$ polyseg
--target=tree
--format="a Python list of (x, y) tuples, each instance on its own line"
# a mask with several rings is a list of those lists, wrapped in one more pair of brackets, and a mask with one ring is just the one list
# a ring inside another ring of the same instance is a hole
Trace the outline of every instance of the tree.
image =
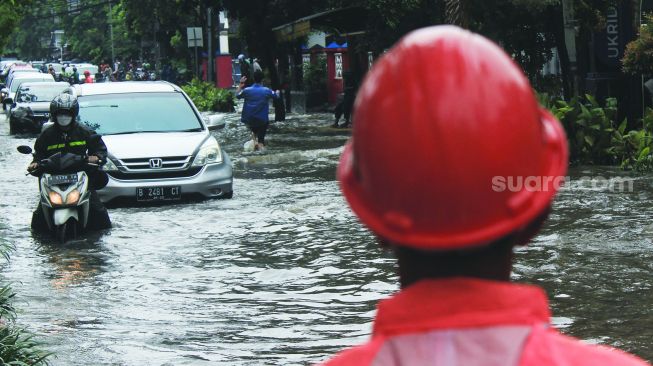
[(270, 71), (271, 84), (273, 88), (280, 88), (280, 80), (275, 63), (275, 59), (280, 58), (287, 53), (296, 53), (300, 43), (290, 44), (279, 44), (274, 36), (273, 27), (294, 21), (302, 17), (310, 15), (315, 12), (325, 10), (326, 4), (319, 2), (307, 0), (253, 0), (245, 2), (240, 0), (224, 0), (224, 7), (232, 17), (239, 19), (241, 36), (247, 44), (249, 56), (255, 56), (261, 60), (263, 67)]
[(206, 27), (207, 23), (206, 10), (210, 6), (217, 10), (221, 8), (221, 0), (168, 0), (164, 1), (154, 0), (121, 0), (120, 4), (125, 16), (126, 30), (141, 44), (147, 43), (151, 45), (150, 49), (154, 54), (150, 53), (147, 57), (158, 59), (176, 60), (177, 65), (185, 68), (190, 65), (191, 53), (185, 41), (187, 27)]
[(16, 27), (31, 4), (33, 0), (4, 0), (0, 2), (0, 30), (3, 30), (0, 33), (0, 54), (4, 52), (4, 49), (8, 42), (11, 38)]
[(445, 18), (447, 23), (459, 26), (464, 28), (468, 28), (469, 21), (468, 0), (445, 0)]
[(653, 75), (653, 28), (647, 24), (649, 24), (653, 24), (653, 15), (646, 15), (646, 23), (640, 27), (638, 38), (632, 41), (627, 45), (623, 60), (622, 61), (624, 71), (632, 75), (637, 75), (641, 74), (646, 75)]

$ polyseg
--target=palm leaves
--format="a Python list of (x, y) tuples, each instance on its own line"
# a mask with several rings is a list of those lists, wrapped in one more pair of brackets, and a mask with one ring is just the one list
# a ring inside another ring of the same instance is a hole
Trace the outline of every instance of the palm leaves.
[(469, 18), (468, 5), (469, 0), (445, 0), (445, 21), (450, 24), (456, 25), (463, 28), (468, 28), (469, 22)]

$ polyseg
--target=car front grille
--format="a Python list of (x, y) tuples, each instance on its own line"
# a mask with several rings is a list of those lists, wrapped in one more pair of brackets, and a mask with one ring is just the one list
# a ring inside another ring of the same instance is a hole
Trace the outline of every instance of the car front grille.
[(202, 168), (200, 167), (194, 167), (189, 169), (172, 171), (152, 171), (136, 173), (126, 173), (121, 171), (115, 172), (116, 171), (107, 172), (109, 176), (115, 179), (122, 180), (138, 180), (155, 179), (178, 178), (192, 177), (200, 172)]
[(119, 160), (119, 165), (125, 168), (127, 173), (135, 173), (148, 171), (149, 172), (156, 172), (164, 170), (181, 170), (189, 167), (192, 156), (174, 156), (170, 157), (157, 157), (147, 158), (125, 159)]

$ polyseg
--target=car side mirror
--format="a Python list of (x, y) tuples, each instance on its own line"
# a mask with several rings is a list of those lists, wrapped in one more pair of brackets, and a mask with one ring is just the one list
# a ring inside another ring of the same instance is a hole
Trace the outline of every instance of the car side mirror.
[(211, 130), (215, 130), (224, 128), (226, 124), (225, 119), (225, 115), (223, 114), (214, 114), (207, 117), (205, 117), (205, 123), (208, 129)]

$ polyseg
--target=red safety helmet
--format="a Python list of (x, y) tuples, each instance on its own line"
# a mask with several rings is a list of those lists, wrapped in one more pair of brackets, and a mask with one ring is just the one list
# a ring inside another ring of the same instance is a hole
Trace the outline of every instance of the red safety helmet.
[(90, 71), (86, 70), (84, 71), (84, 75), (89, 76), (90, 76)]
[(485, 245), (524, 227), (548, 208), (566, 173), (568, 154), (567, 141), (561, 125), (550, 113), (539, 107), (529, 83), (520, 69), (504, 51), (488, 39), (453, 26), (434, 26), (415, 31), (406, 36), (376, 63), (361, 86), (356, 101), (352, 136), (341, 157), (337, 173), (343, 192), (352, 209), (374, 233), (398, 245), (431, 250), (449, 250)]

